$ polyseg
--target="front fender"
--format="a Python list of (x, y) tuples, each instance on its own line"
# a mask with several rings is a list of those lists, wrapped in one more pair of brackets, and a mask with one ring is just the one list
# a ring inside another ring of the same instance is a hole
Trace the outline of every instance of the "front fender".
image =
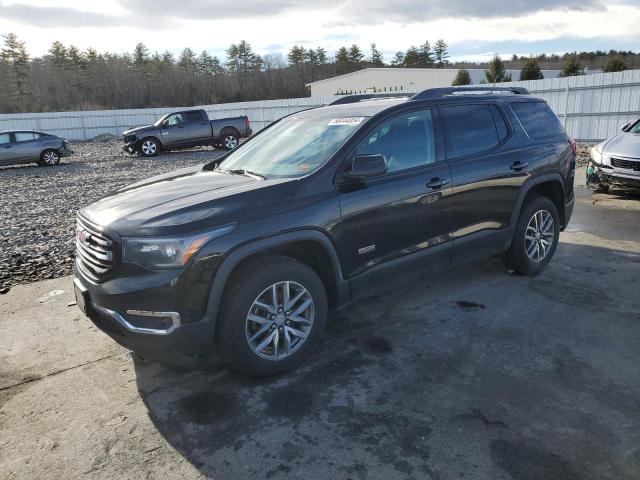
[(326, 234), (314, 229), (304, 229), (278, 234), (250, 242), (234, 249), (227, 254), (217, 270), (214, 279), (209, 296), (205, 316), (212, 324), (212, 333), (214, 332), (220, 305), (225, 287), (232, 272), (242, 261), (253, 255), (275, 248), (302, 241), (313, 241), (319, 243), (327, 252), (331, 261), (335, 277), (337, 297), (336, 306), (341, 306), (349, 303), (351, 296), (348, 280), (344, 278), (341, 266), (337, 252), (332, 242)]

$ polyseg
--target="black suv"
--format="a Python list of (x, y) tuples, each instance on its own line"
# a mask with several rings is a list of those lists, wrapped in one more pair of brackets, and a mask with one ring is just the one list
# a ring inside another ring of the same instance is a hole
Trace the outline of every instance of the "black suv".
[(183, 355), (199, 358), (215, 353), (244, 373), (264, 376), (291, 368), (305, 359), (320, 339), (330, 310), (429, 272), (439, 271), (477, 258), (501, 254), (509, 268), (523, 274), (537, 274), (549, 262), (573, 210), (575, 146), (545, 102), (518, 88), (429, 89), (410, 98), (365, 99), (361, 96), (344, 99), (332, 105), (299, 112), (279, 120), (219, 160), (136, 183), (79, 211), (77, 221), (76, 294), (79, 306), (97, 326), (121, 344), (147, 357), (167, 360)]

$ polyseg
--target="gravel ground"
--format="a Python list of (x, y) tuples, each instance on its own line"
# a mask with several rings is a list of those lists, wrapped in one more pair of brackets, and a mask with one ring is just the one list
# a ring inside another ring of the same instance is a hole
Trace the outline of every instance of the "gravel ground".
[(151, 176), (173, 170), (206, 162), (221, 156), (224, 152), (206, 148), (172, 152), (150, 159), (128, 155), (121, 151), (121, 142), (114, 140), (103, 142), (74, 143), (72, 147), (76, 153), (72, 157), (64, 158), (59, 166), (52, 168), (27, 165), (0, 168), (0, 225), (4, 227), (0, 231), (0, 293), (6, 293), (12, 285), (59, 277), (71, 273), (74, 256), (74, 218), (78, 209), (121, 187)]

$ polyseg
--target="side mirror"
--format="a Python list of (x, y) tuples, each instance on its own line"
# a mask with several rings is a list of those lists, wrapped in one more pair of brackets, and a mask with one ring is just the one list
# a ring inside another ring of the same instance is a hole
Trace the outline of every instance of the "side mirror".
[(164, 120), (161, 124), (162, 127), (167, 127), (169, 123), (169, 121), (168, 120)]
[(626, 124), (621, 127), (622, 132), (623, 131), (626, 131), (631, 124), (629, 123)]
[(355, 156), (352, 161), (351, 169), (345, 173), (347, 177), (355, 179), (361, 179), (373, 177), (381, 175), (387, 172), (387, 162), (383, 154), (374, 154), (372, 155), (363, 155)]

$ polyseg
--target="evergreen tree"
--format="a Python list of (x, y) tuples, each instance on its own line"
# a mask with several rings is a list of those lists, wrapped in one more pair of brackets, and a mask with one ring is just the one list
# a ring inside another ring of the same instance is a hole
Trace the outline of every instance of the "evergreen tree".
[(603, 72), (617, 72), (627, 70), (627, 66), (623, 59), (620, 55), (615, 55), (609, 56), (606, 63), (603, 67)]
[(195, 52), (191, 49), (187, 47), (181, 53), (178, 59), (178, 66), (185, 70), (197, 70), (197, 58)]
[(197, 67), (199, 72), (204, 74), (211, 75), (216, 75), (222, 73), (222, 69), (219, 58), (215, 56), (210, 55), (205, 49), (198, 57), (196, 61)]
[(402, 67), (404, 64), (404, 53), (399, 51), (397, 52), (396, 52), (390, 64), (393, 67)]
[(169, 51), (165, 51), (161, 56), (162, 62), (165, 65), (174, 65), (175, 63), (175, 59), (174, 55), (170, 52)]
[(538, 60), (534, 57), (530, 57), (525, 60), (522, 68), (520, 74), (520, 80), (534, 80), (543, 79), (544, 77), (541, 71), (540, 66)]
[(349, 72), (349, 52), (345, 46), (339, 48), (335, 55), (335, 59), (336, 71), (339, 74), (343, 74)]
[(511, 81), (511, 75), (506, 72), (505, 68), (504, 63), (498, 55), (495, 55), (493, 59), (489, 62), (489, 70), (485, 70), (485, 75), (486, 83), (491, 84)]
[(576, 54), (567, 55), (560, 75), (562, 77), (566, 77), (582, 75), (584, 74), (584, 70), (580, 63)]
[(468, 70), (464, 69), (459, 69), (452, 83), (452, 86), (461, 86), (470, 85), (471, 83), (471, 78)]
[(4, 43), (2, 50), (0, 50), (0, 61), (3, 65), (3, 69), (8, 83), (8, 92), (10, 97), (17, 98), (18, 103), (24, 108), (30, 93), (29, 89), (30, 73), (30, 69), (29, 56), (24, 42), (20, 41), (16, 34), (10, 33), (2, 36)]
[(365, 56), (357, 45), (353, 44), (348, 51), (348, 61), (352, 66), (357, 67), (361, 64)]
[[(429, 41), (427, 41), (421, 45), (418, 51), (419, 59), (415, 62), (411, 59), (412, 63), (419, 67), (430, 67), (434, 65), (433, 53)], [(406, 62), (406, 54), (405, 56), (405, 64)], [(404, 66), (409, 66), (408, 64)]]
[(304, 58), (304, 62), (308, 65), (315, 66), (319, 64), (318, 55), (316, 51), (317, 50), (309, 49), (305, 52)]
[(145, 68), (149, 60), (149, 51), (147, 47), (142, 43), (138, 43), (135, 48), (133, 56), (133, 61), (134, 65), (138, 71), (142, 72)]
[(371, 55), (370, 62), (372, 66), (377, 67), (383, 67), (386, 65), (384, 64), (382, 52), (378, 50), (375, 43), (371, 43)]
[(58, 41), (54, 41), (48, 51), (45, 57), (50, 63), (56, 67), (60, 68), (64, 68), (68, 60), (66, 47), (62, 43)]
[(448, 60), (449, 56), (448, 51), (448, 46), (442, 38), (436, 41), (434, 48), (434, 53), (435, 63), (437, 67), (441, 68), (448, 64)]
[(409, 68), (424, 67), (425, 65), (424, 57), (421, 53), (415, 46), (411, 46), (404, 55), (404, 59), (403, 66)]
[(327, 54), (325, 49), (321, 47), (316, 48), (317, 62), (320, 66), (326, 64), (328, 60), (327, 58)]
[(287, 57), (289, 65), (296, 68), (300, 68), (304, 65), (306, 57), (306, 50), (300, 46), (295, 45), (291, 47)]

